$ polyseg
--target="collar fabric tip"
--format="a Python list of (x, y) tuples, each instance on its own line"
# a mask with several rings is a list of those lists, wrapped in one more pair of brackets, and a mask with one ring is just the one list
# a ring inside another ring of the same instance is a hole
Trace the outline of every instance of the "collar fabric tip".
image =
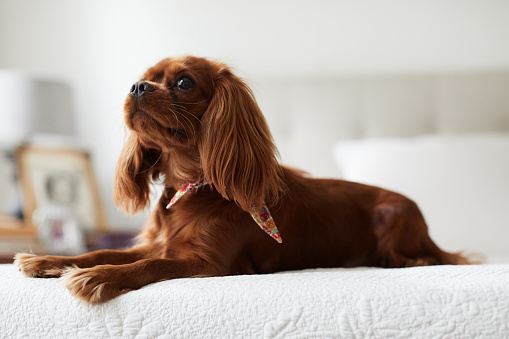
[(261, 229), (264, 231), (275, 240), (279, 243), (282, 243), (282, 239), (269, 210), (265, 203), (263, 203), (261, 209), (257, 208), (253, 206), (250, 212), (251, 216)]

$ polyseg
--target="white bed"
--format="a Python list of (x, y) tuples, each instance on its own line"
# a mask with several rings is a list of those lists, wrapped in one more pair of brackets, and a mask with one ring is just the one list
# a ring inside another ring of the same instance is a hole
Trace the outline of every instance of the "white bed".
[(32, 279), (20, 275), (12, 265), (0, 265), (2, 284), (0, 291), (0, 337), (5, 338), (246, 338), (490, 338), (509, 337), (509, 265), (419, 267), (406, 269), (390, 269), (368, 268), (313, 270), (267, 275), (185, 279), (180, 279), (153, 284), (99, 306), (88, 306), (73, 298), (57, 279)]
[(0, 338), (7, 338), (104, 338), (339, 338), (509, 338), (509, 225), (507, 214), (509, 203), (509, 72), (480, 74), (391, 76), (331, 79), (258, 80), (255, 92), (268, 119), (285, 163), (302, 168), (317, 176), (342, 177), (387, 187), (409, 195), (421, 205), (433, 238), (447, 251), (463, 250), (486, 254), (488, 263), (502, 263), (498, 265), (445, 266), (398, 269), (363, 268), (316, 270), (265, 275), (172, 280), (154, 284), (122, 296), (103, 305), (87, 306), (71, 297), (57, 279), (32, 279), (24, 277), (11, 265), (0, 265)]

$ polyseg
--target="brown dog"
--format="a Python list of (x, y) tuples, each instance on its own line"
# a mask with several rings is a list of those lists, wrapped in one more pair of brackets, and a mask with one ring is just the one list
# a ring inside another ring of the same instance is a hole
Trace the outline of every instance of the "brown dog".
[(89, 303), (99, 303), (157, 281), (178, 278), (263, 273), (309, 268), (366, 266), (397, 267), (424, 265), (468, 263), (462, 256), (441, 251), (429, 237), (426, 224), (416, 204), (402, 195), (378, 188), (340, 180), (311, 179), (278, 163), (276, 149), (266, 122), (249, 88), (222, 63), (188, 56), (162, 60), (147, 71), (141, 80), (133, 85), (125, 103), (125, 121), (131, 132), (117, 164), (114, 197), (115, 203), (130, 212), (142, 210), (148, 205), (151, 181), (162, 180), (166, 188), (139, 237), (140, 244), (128, 250), (102, 250), (75, 257), (41, 256), (18, 254), (15, 258), (16, 265), (28, 276), (61, 276), (71, 293)]

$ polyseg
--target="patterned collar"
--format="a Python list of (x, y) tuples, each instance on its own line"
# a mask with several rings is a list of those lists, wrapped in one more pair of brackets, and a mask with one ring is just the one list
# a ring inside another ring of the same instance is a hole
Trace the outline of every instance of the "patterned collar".
[[(249, 212), (254, 220), (265, 232), (279, 243), (283, 243), (281, 237), (273, 219), (268, 208), (264, 202), (260, 210), (255, 207), (253, 207)], [(187, 184), (182, 186), (176, 193), (170, 201), (166, 207), (166, 209), (169, 209), (188, 192), (195, 190), (205, 185), (210, 184), (203, 180), (201, 181)]]

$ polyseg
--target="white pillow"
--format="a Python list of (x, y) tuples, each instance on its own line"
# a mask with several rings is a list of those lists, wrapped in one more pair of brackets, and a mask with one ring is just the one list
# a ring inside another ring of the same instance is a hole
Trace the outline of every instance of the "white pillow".
[(411, 138), (381, 139), (342, 141), (335, 146), (334, 157), (343, 175), (345, 180), (360, 182), (382, 187), (399, 192), (413, 199), (420, 207), (427, 221), (432, 238), (444, 249), (450, 251), (466, 250), (468, 252), (479, 252), (485, 254), (489, 262), (509, 261), (509, 167), (509, 134), (478, 134), (474, 135), (442, 136), (430, 136)]

